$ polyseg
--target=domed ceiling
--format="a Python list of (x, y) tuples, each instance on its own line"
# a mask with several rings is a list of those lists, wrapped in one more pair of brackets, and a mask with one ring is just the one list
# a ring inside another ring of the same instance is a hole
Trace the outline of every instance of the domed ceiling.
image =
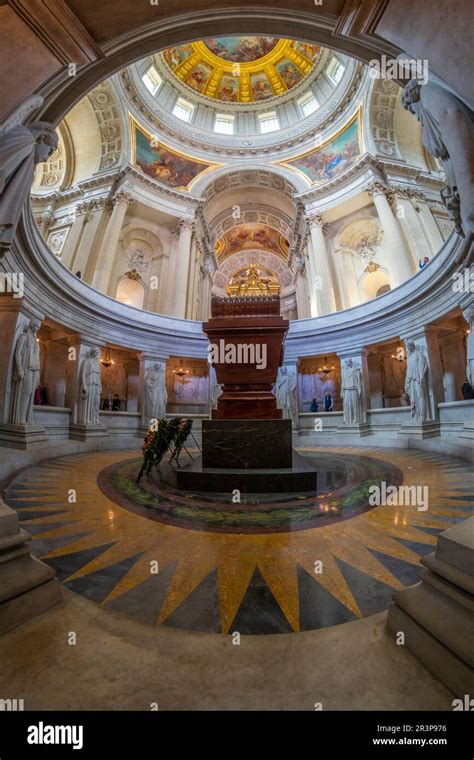
[(320, 51), (319, 47), (306, 42), (262, 36), (255, 37), (235, 36), (220, 36), (171, 48), (163, 51), (162, 56), (169, 68), (178, 79), (196, 92), (222, 102), (258, 102), (286, 93), (298, 84), (313, 70)]

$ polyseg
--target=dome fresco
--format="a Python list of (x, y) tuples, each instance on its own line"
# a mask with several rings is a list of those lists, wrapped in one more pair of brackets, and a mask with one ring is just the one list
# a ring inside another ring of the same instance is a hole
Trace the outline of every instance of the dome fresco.
[(196, 92), (223, 102), (256, 102), (284, 94), (301, 82), (313, 70), (320, 51), (318, 46), (294, 40), (263, 37), (224, 36), (211, 38), (167, 49), (162, 54), (164, 60), (175, 76), (182, 82)]

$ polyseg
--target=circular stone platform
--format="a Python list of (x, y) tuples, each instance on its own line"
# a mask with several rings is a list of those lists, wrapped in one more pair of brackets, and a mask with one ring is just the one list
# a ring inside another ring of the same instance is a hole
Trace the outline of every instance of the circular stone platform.
[[(292, 503), (244, 505), (241, 512), (233, 513), (247, 529), (225, 526), (222, 506), (202, 498), (202, 506), (189, 496), (167, 495), (174, 524), (156, 518), (157, 512), (147, 501), (157, 497), (149, 484), (142, 494), (134, 494), (134, 509), (124, 505), (120, 493), (105, 494), (100, 484), (111, 480), (113, 473), (123, 473), (118, 488), (127, 490), (137, 452), (97, 452), (62, 457), (25, 469), (16, 476), (4, 493), (5, 502), (18, 511), (22, 527), (33, 536), (32, 551), (56, 570), (64, 587), (100, 605), (144, 623), (211, 633), (272, 634), (311, 630), (349, 622), (387, 609), (394, 591), (417, 582), (421, 557), (433, 551), (439, 533), (473, 514), (474, 474), (468, 464), (442, 456), (415, 451), (336, 448), (304, 451), (310, 456), (352, 463), (354, 478), (345, 487), (337, 483), (333, 496), (326, 494), (328, 506), (334, 497), (337, 512), (317, 510), (314, 498)], [(403, 484), (428, 486), (429, 504), (426, 512), (410, 507), (364, 505), (361, 488), (365, 478), (379, 477), (403, 477)], [(276, 527), (264, 523), (274, 509), (272, 518)], [(208, 519), (212, 514), (217, 518), (213, 526)], [(253, 514), (257, 524), (249, 524)]]
[(301, 530), (331, 524), (351, 517), (373, 508), (368, 501), (370, 486), (384, 481), (389, 485), (400, 485), (403, 481), (402, 472), (392, 464), (368, 457), (328, 453), (320, 453), (306, 457), (318, 474), (318, 492), (254, 494), (231, 491), (219, 494), (176, 490), (174, 472), (167, 464), (162, 465), (160, 474), (155, 470), (136, 483), (141, 458), (116, 463), (103, 470), (98, 477), (99, 486), (107, 496), (127, 509), (155, 520), (195, 530), (208, 530), (229, 533), (264, 533)]

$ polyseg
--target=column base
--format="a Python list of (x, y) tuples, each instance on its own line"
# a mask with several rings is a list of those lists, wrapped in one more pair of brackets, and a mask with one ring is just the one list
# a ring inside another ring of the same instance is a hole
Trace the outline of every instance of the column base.
[(10, 448), (26, 450), (43, 447), (50, 442), (44, 427), (41, 425), (30, 424), (22, 425), (16, 425), (4, 423), (0, 425), (0, 446)]
[(370, 425), (366, 422), (357, 423), (347, 424), (343, 423), (337, 427), (337, 432), (340, 433), (347, 434), (360, 437), (364, 437), (370, 434)]
[(0, 635), (24, 623), (62, 601), (61, 587), (52, 569), (36, 558), (30, 555), (28, 543), (31, 537), (27, 532), (20, 528), (17, 513), (0, 501)]
[(87, 425), (75, 423), (76, 424), (71, 425), (69, 431), (69, 437), (70, 439), (84, 442), (92, 439), (110, 437), (106, 427), (102, 424), (92, 425)]
[(388, 614), (387, 627), (395, 636), (400, 632), (405, 633), (405, 645), (416, 656), (460, 698), (474, 692), (474, 656), (472, 646), (474, 635), (473, 597), (474, 585), (474, 547), (471, 534), (474, 529), (474, 517), (440, 534), (435, 553), (420, 560), (425, 567), (421, 574), (421, 582), (409, 588), (395, 593)]
[(460, 437), (463, 438), (470, 440), (474, 443), (474, 424), (470, 423), (465, 423), (462, 432), (460, 433)]
[(425, 421), (419, 423), (415, 422), (402, 424), (398, 432), (398, 435), (406, 437), (411, 437), (423, 440), (440, 436), (440, 427), (439, 422), (433, 421)]

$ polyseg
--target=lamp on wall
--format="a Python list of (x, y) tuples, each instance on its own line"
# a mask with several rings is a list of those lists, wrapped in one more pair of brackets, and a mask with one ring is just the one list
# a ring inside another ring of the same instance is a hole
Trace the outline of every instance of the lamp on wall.
[(327, 356), (324, 357), (324, 362), (323, 366), (318, 368), (318, 373), (322, 373), (326, 375), (330, 373), (335, 370), (335, 366), (333, 364), (329, 365), (327, 363)]
[(406, 356), (404, 347), (400, 345), (400, 346), (397, 347), (396, 352), (391, 354), (391, 359), (392, 359), (401, 363), (402, 363), (406, 360)]
[(110, 347), (107, 347), (103, 356), (100, 361), (103, 366), (107, 368), (114, 365), (114, 361), (111, 357), (111, 352)]
[(190, 370), (189, 369), (185, 369), (182, 367), (175, 367), (172, 372), (179, 377), (182, 377), (190, 374)]

